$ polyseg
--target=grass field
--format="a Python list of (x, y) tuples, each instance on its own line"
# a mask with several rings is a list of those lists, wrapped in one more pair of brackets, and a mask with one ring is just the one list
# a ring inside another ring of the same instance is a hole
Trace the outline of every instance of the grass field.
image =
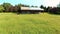
[(0, 34), (60, 34), (60, 15), (53, 15), (45, 13), (43, 14), (44, 13), (38, 14), (24, 14), (26, 15), (22, 14), (18, 15), (17, 14), (9, 13), (0, 13)]

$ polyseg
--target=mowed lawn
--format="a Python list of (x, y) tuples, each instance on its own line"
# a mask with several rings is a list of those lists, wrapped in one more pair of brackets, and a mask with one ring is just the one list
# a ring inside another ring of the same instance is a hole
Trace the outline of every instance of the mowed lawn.
[(43, 14), (44, 13), (38, 14), (22, 14), (18, 15), (13, 13), (0, 13), (0, 34), (60, 34), (60, 15), (54, 15), (45, 13)]

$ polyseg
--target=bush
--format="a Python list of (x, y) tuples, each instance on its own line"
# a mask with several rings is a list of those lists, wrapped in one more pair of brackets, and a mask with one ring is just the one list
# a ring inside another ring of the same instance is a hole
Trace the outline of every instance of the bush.
[(54, 14), (60, 14), (60, 8), (55, 7), (50, 9), (49, 8), (49, 13)]
[(0, 12), (3, 12), (4, 11), (4, 7), (2, 6), (0, 6)]

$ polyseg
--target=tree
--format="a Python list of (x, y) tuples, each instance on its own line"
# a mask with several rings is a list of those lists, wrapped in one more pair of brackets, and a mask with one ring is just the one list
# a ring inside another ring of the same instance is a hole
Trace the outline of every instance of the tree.
[(18, 4), (19, 6), (24, 7), (31, 7), (28, 5), (22, 4)]
[(44, 9), (44, 6), (42, 5), (41, 4), (40, 8)]
[(9, 11), (9, 7), (13, 6), (9, 3), (4, 3), (2, 4), (5, 10), (4, 12), (8, 12)]
[(3, 12), (4, 11), (4, 7), (1, 5), (0, 6), (0, 12)]
[(50, 12), (49, 11), (52, 7), (49, 6), (46, 8), (46, 12)]
[(37, 8), (39, 6), (34, 6)]
[(56, 6), (60, 8), (60, 3)]
[(17, 15), (18, 14), (22, 13), (21, 12), (21, 8), (22, 4), (17, 4), (19, 5), (16, 5), (18, 9)]
[(33, 5), (30, 7), (35, 7)]
[(21, 5), (24, 7), (31, 7), (28, 5)]
[(40, 7), (42, 10), (43, 8), (45, 13), (47, 8), (42, 5)]
[(60, 14), (60, 3), (56, 6), (58, 7), (49, 8), (49, 13), (54, 14)]
[(33, 6), (33, 5), (30, 7), (36, 7), (37, 8), (39, 6)]

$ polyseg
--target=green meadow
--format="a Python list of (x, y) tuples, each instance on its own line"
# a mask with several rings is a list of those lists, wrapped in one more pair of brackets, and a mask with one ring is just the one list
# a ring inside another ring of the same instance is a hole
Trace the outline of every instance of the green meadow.
[(46, 13), (34, 14), (22, 14), (18, 15), (13, 13), (0, 13), (0, 34), (60, 34), (60, 15), (54, 15)]

